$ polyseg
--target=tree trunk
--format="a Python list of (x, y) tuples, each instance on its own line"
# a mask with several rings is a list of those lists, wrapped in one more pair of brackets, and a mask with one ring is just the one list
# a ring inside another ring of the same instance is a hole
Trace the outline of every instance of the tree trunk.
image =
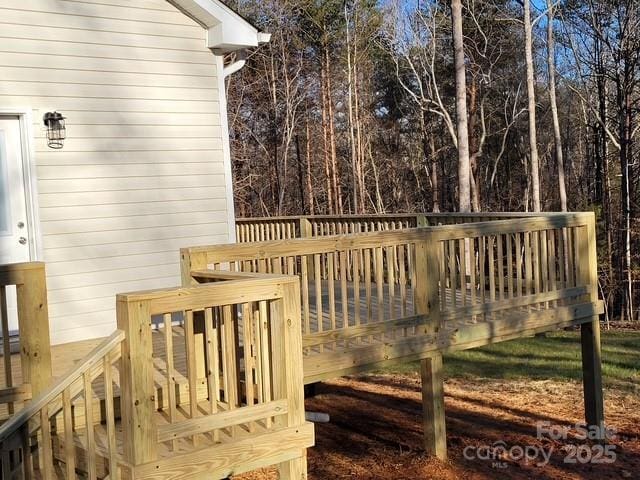
[(548, 64), (550, 105), (552, 114), (554, 134), (554, 140), (558, 173), (560, 205), (561, 211), (567, 212), (567, 201), (562, 141), (560, 130), (558, 111), (557, 105), (555, 71), (555, 53), (553, 23), (554, 21), (554, 8), (552, 0), (547, 0), (548, 15), (547, 36), (547, 60)]
[(469, 143), (468, 132), (468, 121), (466, 97), (466, 77), (464, 48), (462, 24), (462, 7), (461, 0), (452, 0), (451, 4), (452, 14), (452, 23), (454, 48), (456, 86), (457, 141), (458, 143), (458, 190), (459, 212), (470, 212), (471, 208), (470, 173)]
[(325, 42), (325, 50), (324, 55), (326, 70), (326, 89), (328, 113), (328, 126), (330, 153), (332, 189), (334, 193), (334, 198), (335, 202), (334, 209), (334, 213), (343, 215), (343, 203), (341, 186), (338, 180), (338, 171), (336, 147), (335, 128), (335, 118), (333, 108), (332, 91), (330, 65), (330, 58), (328, 45)]
[(325, 70), (324, 60), (321, 63), (321, 99), (322, 106), (321, 110), (322, 116), (323, 144), (323, 152), (327, 200), (327, 208), (329, 215), (333, 215), (335, 212), (334, 208), (335, 202), (335, 192), (333, 191), (330, 161), (329, 130), (327, 109), (328, 111), (327, 88), (327, 73)]
[(347, 71), (348, 104), (349, 135), (351, 154), (352, 178), (352, 193), (353, 213), (357, 214), (363, 212), (359, 212), (358, 185), (359, 187), (358, 172), (358, 154), (355, 135), (355, 127), (353, 91), (353, 72), (351, 46), (350, 21), (348, 13), (348, 5), (345, 1), (344, 8), (344, 15), (346, 27)]
[(310, 132), (309, 119), (307, 115), (306, 119), (306, 123), (305, 127), (306, 131), (306, 142), (305, 146), (306, 166), (306, 184), (308, 203), (308, 215), (315, 215), (315, 205), (313, 185), (312, 178), (311, 145)]
[(531, 180), (532, 208), (535, 213), (541, 211), (539, 164), (537, 145), (536, 114), (535, 83), (534, 74), (532, 28), (530, 9), (530, 0), (524, 0), (524, 22), (525, 44), (526, 77), (528, 100), (529, 134), (531, 171)]

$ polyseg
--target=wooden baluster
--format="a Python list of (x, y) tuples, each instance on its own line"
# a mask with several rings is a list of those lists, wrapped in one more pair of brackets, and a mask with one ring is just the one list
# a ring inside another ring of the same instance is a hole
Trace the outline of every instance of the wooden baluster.
[(75, 478), (76, 461), (74, 441), (73, 420), (73, 409), (71, 401), (71, 387), (67, 387), (62, 393), (63, 420), (64, 426), (64, 445), (66, 478), (71, 479)]
[(578, 252), (580, 252), (579, 246), (579, 242), (578, 227), (573, 227), (568, 229), (569, 233), (569, 247), (570, 251), (569, 260), (570, 288), (578, 285), (578, 276), (576, 270), (580, 263), (580, 260), (577, 256)]
[[(476, 238), (472, 237), (473, 238), (468, 239), (469, 250), (470, 276), (470, 303), (473, 307), (477, 302), (477, 275), (476, 268), (477, 270), (476, 251)], [(474, 315), (471, 319), (472, 324), (477, 322), (477, 316)]]
[(457, 268), (456, 263), (456, 244), (455, 240), (449, 240), (448, 246), (449, 262), (449, 282), (451, 294), (451, 307), (454, 308), (457, 306), (457, 283), (456, 272)]
[[(557, 289), (557, 280), (556, 257), (556, 246), (555, 242), (556, 234), (557, 230), (550, 230), (548, 234), (549, 243), (548, 250), (548, 264), (549, 262), (548, 270), (551, 290), (554, 291)], [(551, 306), (556, 307), (558, 303), (557, 301), (553, 301)]]
[(505, 290), (504, 279), (504, 262), (503, 242), (504, 238), (503, 235), (496, 235), (497, 249), (497, 266), (496, 264), (497, 272), (498, 284), (499, 296), (498, 294), (500, 300), (504, 300), (505, 296), (504, 295)]
[[(255, 367), (254, 348), (253, 315), (253, 306), (249, 303), (244, 303), (242, 307), (243, 315), (243, 336), (244, 358), (244, 369), (246, 403), (249, 407), (255, 404), (254, 371)], [(255, 426), (253, 422), (249, 424), (249, 432), (255, 431)]]
[[(316, 278), (313, 271), (314, 264), (311, 255), (302, 255), (300, 260), (301, 280), (302, 303), (303, 327), (304, 334), (311, 334), (310, 314), (310, 310), (309, 287), (310, 289), (309, 278), (311, 272), (311, 278)], [(309, 267), (313, 270), (309, 272)]]
[(541, 272), (540, 235), (540, 231), (531, 232), (532, 241), (533, 277), (534, 278), (533, 293), (538, 294), (541, 292)]
[(367, 323), (371, 323), (373, 318), (372, 293), (372, 282), (371, 249), (368, 248), (364, 250), (364, 272), (365, 294), (366, 298), (367, 318)]
[(47, 404), (40, 411), (40, 428), (42, 440), (42, 444), (40, 446), (40, 457), (42, 465), (41, 470), (43, 473), (45, 479), (53, 478), (53, 472), (54, 468), (53, 461), (52, 440), (51, 435), (51, 426), (49, 418), (49, 409)]
[(347, 251), (343, 250), (339, 252), (339, 263), (340, 273), (341, 287), (340, 285), (341, 293), (342, 315), (342, 323), (341, 327), (345, 328), (349, 327), (349, 304), (348, 295), (347, 272)]
[[(218, 412), (218, 403), (220, 399), (220, 372), (219, 359), (218, 322), (212, 307), (205, 310), (205, 329), (207, 353), (207, 383), (209, 406), (209, 411), (212, 415)], [(213, 432), (213, 441), (219, 441), (219, 433), (217, 430)]]
[[(176, 410), (177, 406), (176, 397), (176, 392), (174, 372), (174, 362), (173, 339), (172, 317), (170, 313), (168, 313), (163, 315), (164, 327), (166, 363), (167, 394), (169, 419), (170, 423), (175, 423), (176, 419)], [(172, 448), (176, 449), (176, 442), (175, 439), (172, 443)]]
[[(439, 270), (440, 304), (442, 310), (447, 310), (449, 303), (447, 296), (447, 264), (446, 260), (448, 252), (448, 243), (445, 239), (444, 241), (438, 241), (439, 249), (439, 263), (440, 261)], [(413, 285), (417, 285), (417, 281), (415, 279)], [(416, 292), (414, 289), (414, 304)], [(414, 314), (418, 311), (414, 309)]]
[(330, 330), (336, 330), (336, 313), (335, 290), (335, 275), (334, 271), (335, 261), (335, 254), (331, 252), (327, 254), (328, 274), (327, 273), (328, 290), (329, 314)]
[(384, 263), (383, 252), (382, 247), (375, 247), (375, 268), (376, 274), (377, 304), (377, 317), (379, 322), (384, 321)]
[(86, 432), (86, 441), (88, 473), (89, 480), (97, 480), (96, 459), (96, 450), (94, 424), (93, 401), (93, 393), (91, 377), (91, 373), (89, 372), (83, 374), (84, 386), (85, 422)]
[[(261, 384), (262, 402), (270, 402), (272, 398), (271, 371), (271, 367), (269, 344), (270, 344), (268, 306), (266, 301), (260, 301), (259, 304), (259, 357)], [(265, 424), (267, 428), (271, 427), (272, 420), (267, 417)]]
[[(540, 241), (540, 252), (541, 274), (541, 288), (542, 292), (549, 292), (549, 285), (548, 252), (548, 236), (546, 231), (542, 231), (539, 233)], [(549, 304), (548, 302), (544, 302), (544, 307), (548, 308)]]
[(489, 297), (491, 302), (495, 302), (496, 298), (496, 285), (495, 274), (496, 266), (495, 259), (494, 240), (494, 236), (489, 235), (487, 244), (488, 252), (488, 262), (489, 284)]
[[(13, 386), (12, 370), (12, 356), (10, 346), (10, 338), (7, 299), (6, 288), (4, 285), (0, 287), (0, 310), (3, 346), (3, 357), (5, 380), (5, 387), (9, 388)], [(14, 411), (14, 402), (9, 402), (7, 406), (9, 416), (13, 415)]]
[[(405, 253), (406, 251), (407, 245), (402, 245), (398, 248), (399, 278), (400, 300), (400, 314), (403, 318), (407, 316), (407, 302), (406, 279)], [(403, 336), (407, 336), (407, 329), (406, 326), (403, 330)]]
[(567, 257), (568, 241), (568, 236), (567, 229), (564, 228), (559, 231), (558, 242), (558, 248), (559, 284), (559, 288), (563, 289), (568, 287), (567, 277), (568, 263)]
[(106, 419), (107, 441), (107, 445), (109, 469), (109, 477), (116, 479), (118, 470), (116, 456), (117, 455), (115, 423), (114, 404), (113, 380), (112, 375), (112, 367), (110, 355), (106, 355), (103, 360), (103, 369), (105, 392), (105, 409)]
[(507, 251), (506, 255), (507, 267), (507, 278), (508, 298), (510, 299), (514, 297), (513, 259), (513, 251), (512, 234), (506, 234), (506, 245)]
[[(324, 318), (322, 298), (322, 285), (321, 262), (321, 254), (313, 254), (314, 262), (315, 291), (316, 309), (316, 323), (317, 323), (315, 331), (320, 332), (324, 331)], [(320, 349), (321, 353), (324, 348), (321, 344)]]
[[(198, 402), (197, 387), (198, 381), (196, 347), (196, 337), (194, 331), (194, 316), (193, 311), (189, 310), (185, 312), (185, 346), (187, 369), (187, 376), (189, 391), (189, 414), (190, 418), (196, 418), (198, 415)], [(198, 442), (196, 434), (192, 438), (193, 445), (196, 446)]]
[(522, 256), (521, 238), (521, 234), (518, 232), (515, 237), (515, 245), (516, 275), (516, 296), (522, 296), (523, 292)]
[(525, 295), (532, 295), (533, 280), (532, 263), (532, 253), (530, 237), (529, 232), (524, 232), (525, 266)]
[(238, 369), (237, 342), (237, 338), (235, 306), (230, 305), (225, 305), (222, 310), (223, 316), (223, 332), (224, 336), (223, 349), (223, 355), (226, 360), (227, 382), (225, 385), (225, 398), (229, 405), (229, 409), (235, 409), (239, 404), (239, 391), (238, 386), (239, 382)]
[(466, 269), (467, 263), (467, 256), (466, 247), (467, 239), (460, 239), (458, 247), (459, 248), (460, 282), (461, 300), (461, 304), (464, 308), (467, 302), (466, 296), (467, 288), (467, 273)]
[[(386, 252), (388, 268), (388, 276), (387, 281), (388, 285), (389, 305), (389, 318), (392, 319), (396, 318), (396, 295), (395, 286), (398, 276), (396, 272), (396, 264), (397, 254), (396, 247), (392, 246), (393, 247), (387, 247)], [(392, 333), (391, 338), (395, 337)]]
[[(353, 271), (352, 275), (353, 281), (354, 317), (354, 323), (355, 327), (360, 326), (361, 322), (360, 313), (361, 308), (360, 297), (360, 267), (361, 255), (362, 253), (360, 249), (359, 249), (352, 252), (352, 265)], [(358, 338), (356, 343), (360, 343), (360, 338)], [(359, 228), (359, 225), (356, 227)]]
[(23, 476), (25, 480), (31, 480), (35, 478), (34, 474), (33, 455), (31, 448), (31, 437), (29, 431), (29, 422), (27, 421), (21, 429), (20, 433), (21, 441), (23, 472)]
[[(484, 235), (478, 238), (479, 246), (479, 267), (480, 289), (480, 295), (481, 303), (484, 304), (486, 303), (486, 296), (487, 292), (486, 281), (486, 271), (487, 243), (487, 239)], [(486, 314), (483, 314), (482, 318), (486, 321)]]

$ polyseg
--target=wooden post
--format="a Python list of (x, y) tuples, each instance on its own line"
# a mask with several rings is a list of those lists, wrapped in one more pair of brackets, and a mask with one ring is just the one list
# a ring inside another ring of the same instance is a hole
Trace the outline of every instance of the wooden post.
[(50, 386), (52, 373), (50, 339), (47, 300), (45, 265), (39, 261), (32, 263), (9, 266), (21, 271), (19, 277), (20, 282), (16, 282), (18, 318), (19, 326), (21, 360), (23, 383), (31, 385), (33, 398)]
[(120, 376), (122, 424), (125, 460), (133, 465), (138, 465), (155, 460), (157, 456), (157, 429), (154, 418), (155, 408), (155, 392), (153, 379), (152, 338), (150, 306), (148, 301), (129, 302), (126, 295), (117, 295), (117, 327), (125, 332), (125, 339), (122, 345), (121, 371)]
[(192, 252), (187, 248), (180, 249), (181, 269), (181, 279), (183, 287), (189, 287), (199, 284), (191, 275), (191, 272), (195, 270), (207, 270), (207, 257), (206, 252)]
[[(288, 399), (288, 414), (276, 417), (276, 425), (281, 428), (304, 425), (305, 421), (304, 396), (304, 386), (302, 348), (300, 291), (299, 279), (295, 278), (282, 284), (284, 294), (281, 299), (275, 300), (271, 303), (270, 318), (271, 337), (272, 341), (273, 389), (274, 400), (283, 399)], [(278, 468), (281, 480), (302, 480), (307, 478), (306, 450), (302, 450), (299, 458), (278, 464)]]
[[(604, 405), (602, 383), (600, 329), (599, 318), (596, 314), (589, 323), (581, 324), (581, 337), (585, 418), (587, 425), (597, 427), (600, 434), (600, 440), (604, 440)], [(597, 285), (598, 279), (595, 222), (595, 216), (591, 215), (588, 220), (586, 226), (578, 228), (576, 232), (580, 237), (578, 244), (579, 251), (577, 255), (579, 284), (589, 286), (589, 299), (595, 304), (598, 300), (598, 290)]]
[[(447, 458), (445, 415), (444, 406), (444, 394), (442, 368), (442, 355), (439, 353), (421, 360), (422, 392), (425, 448), (428, 453), (442, 460)], [(436, 334), (438, 330), (440, 321), (439, 280), (439, 243), (431, 233), (425, 233), (425, 240), (417, 243), (415, 247), (415, 267), (416, 271), (415, 302), (416, 314), (428, 314), (427, 331), (431, 334)]]

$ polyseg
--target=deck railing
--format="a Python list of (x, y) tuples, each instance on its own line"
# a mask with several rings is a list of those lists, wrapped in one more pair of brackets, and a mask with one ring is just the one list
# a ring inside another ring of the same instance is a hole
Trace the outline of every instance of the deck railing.
[(205, 473), (211, 478), (222, 478), (247, 470), (278, 463), (282, 479), (301, 478), (307, 472), (303, 449), (313, 444), (313, 426), (305, 422), (303, 398), (302, 361), (298, 279), (292, 277), (227, 275), (215, 278), (215, 283), (193, 287), (117, 295), (118, 326), (126, 333), (121, 373), (122, 421), (126, 460), (135, 466), (136, 479), (180, 478)]
[[(2, 331), (2, 343), (0, 347), (3, 374), (0, 380), (0, 419), (5, 419), (17, 411), (23, 403), (50, 386), (51, 378), (51, 361), (45, 268), (42, 262), (32, 262), (4, 265), (0, 265), (0, 315)], [(12, 350), (18, 351), (18, 348), (12, 349), (9, 319), (11, 306), (9, 303), (10, 289), (14, 289), (17, 302), (15, 307), (18, 323), (19, 356), (12, 356)]]
[(550, 214), (515, 212), (499, 212), (461, 213), (452, 212), (448, 213), (387, 214), (355, 215), (329, 215), (241, 218), (236, 220), (236, 239), (238, 243), (313, 237), (346, 234), (393, 230), (437, 225), (456, 224), (530, 217)]
[[(302, 331), (305, 350), (305, 381), (310, 382), (354, 367), (354, 349), (376, 346), (374, 354), (361, 356), (362, 363), (374, 363), (386, 358), (389, 342), (408, 341), (417, 336), (438, 333), (441, 341), (462, 348), (474, 340), (451, 336), (461, 325), (483, 323), (469, 330), (477, 341), (491, 335), (497, 340), (514, 332), (549, 327), (550, 323), (560, 323), (593, 316), (597, 308), (595, 265), (595, 230), (593, 213), (573, 213), (484, 222), (280, 241), (219, 245), (182, 249), (183, 281), (206, 281), (207, 269), (298, 275), (301, 280)], [(308, 357), (333, 352), (323, 363), (310, 361)]]
[[(78, 472), (84, 472), (89, 479), (103, 478), (130, 478), (132, 472), (123, 461), (122, 454), (116, 442), (116, 423), (114, 405), (114, 379), (117, 375), (114, 365), (120, 358), (124, 332), (118, 330), (95, 349), (69, 373), (37, 397), (0, 428), (1, 479), (30, 479), (39, 478), (50, 480), (58, 478), (75, 479)], [(95, 394), (98, 390), (103, 394), (104, 422), (101, 422), (101, 403)], [(101, 432), (103, 441), (96, 441)]]
[(0, 427), (0, 479), (120, 479), (220, 478), (269, 465), (278, 465), (282, 480), (306, 478), (305, 448), (314, 445), (313, 425), (305, 422), (298, 278), (283, 276), (223, 273), (209, 276), (212, 284), (117, 295), (117, 320), (119, 329), (56, 383), (46, 389)]

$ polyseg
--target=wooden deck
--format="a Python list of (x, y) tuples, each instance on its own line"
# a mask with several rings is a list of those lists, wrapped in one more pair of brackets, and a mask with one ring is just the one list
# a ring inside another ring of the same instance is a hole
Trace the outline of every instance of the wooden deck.
[[(585, 411), (588, 425), (603, 425), (598, 319), (603, 307), (597, 296), (594, 216), (589, 214), (552, 214), (470, 224), (423, 227), (427, 217), (374, 222), (369, 218), (301, 223), (294, 229), (272, 223), (265, 222), (276, 241), (195, 247), (181, 250), (183, 288), (118, 295), (117, 331), (108, 338), (55, 346), (42, 352), (50, 355), (55, 385), (27, 404), (16, 403), (23, 380), (45, 378), (49, 373), (33, 369), (30, 355), (39, 360), (41, 342), (26, 341), (28, 355), (13, 355), (0, 362), (0, 380), (10, 371), (13, 384), (5, 384), (4, 416), (11, 405), (17, 412), (0, 429), (0, 467), (18, 478), (75, 478), (77, 469), (90, 478), (174, 479), (209, 475), (216, 479), (261, 466), (277, 464), (283, 479), (302, 478), (305, 467), (303, 450), (313, 444), (313, 427), (304, 421), (303, 384), (374, 369), (392, 363), (421, 360), (426, 450), (446, 459), (442, 365), (442, 355), (447, 351), (466, 349), (578, 324), (582, 329)], [(290, 238), (304, 231), (313, 238)], [(39, 321), (47, 318), (40, 308)]]

